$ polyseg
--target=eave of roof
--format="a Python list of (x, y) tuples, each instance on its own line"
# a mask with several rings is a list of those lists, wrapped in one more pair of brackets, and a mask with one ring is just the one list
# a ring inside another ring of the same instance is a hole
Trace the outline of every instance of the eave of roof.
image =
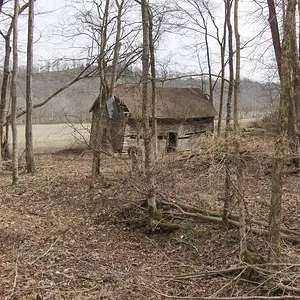
[[(203, 118), (216, 116), (217, 113), (213, 106), (201, 89), (195, 88), (191, 88), (157, 87), (156, 92), (157, 118), (176, 119), (182, 119)], [(132, 115), (139, 118), (142, 114), (141, 103), (141, 88), (137, 85), (119, 85), (115, 91), (116, 96), (125, 104)], [(151, 91), (149, 88), (149, 98), (151, 95)]]

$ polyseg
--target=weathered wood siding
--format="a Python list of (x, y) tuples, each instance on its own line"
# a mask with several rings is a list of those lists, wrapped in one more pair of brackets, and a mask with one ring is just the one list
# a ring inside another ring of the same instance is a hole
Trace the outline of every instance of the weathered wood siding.
[[(194, 120), (181, 121), (159, 120), (157, 128), (158, 128), (158, 151), (161, 153), (165, 153), (168, 145), (168, 133), (175, 133), (177, 137), (176, 151), (183, 151), (188, 150), (195, 149), (200, 146), (201, 140), (206, 132), (213, 132), (214, 117), (210, 118)], [(123, 152), (127, 152), (128, 147), (132, 145), (137, 145), (142, 146), (142, 129), (136, 126), (131, 123), (127, 123), (125, 127), (124, 137)]]

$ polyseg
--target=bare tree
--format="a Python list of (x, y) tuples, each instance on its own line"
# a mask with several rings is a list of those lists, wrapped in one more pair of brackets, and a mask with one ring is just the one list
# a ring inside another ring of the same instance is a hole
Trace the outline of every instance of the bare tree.
[[(111, 4), (109, 0), (106, 0), (103, 12), (102, 21), (102, 25), (100, 31), (100, 39), (98, 59), (98, 66), (100, 81), (100, 90), (96, 105), (96, 111), (94, 114), (94, 121), (92, 134), (95, 142), (93, 145), (93, 155), (92, 170), (90, 188), (94, 187), (97, 175), (100, 173), (100, 153), (104, 151), (109, 151), (112, 141), (111, 137), (112, 133), (112, 121), (107, 110), (107, 101), (110, 99), (114, 100), (114, 88), (118, 75), (118, 64), (120, 56), (122, 25), (122, 17), (125, 1), (123, 0), (120, 1), (116, 0), (114, 2), (117, 9), (116, 16), (111, 18), (109, 10)], [(116, 18), (116, 24), (115, 39), (113, 44), (109, 44), (109, 24)], [(108, 73), (108, 63), (110, 60), (110, 52), (112, 52), (112, 62), (110, 75)]]
[(272, 36), (273, 44), (275, 55), (276, 60), (279, 74), (280, 76), (280, 74), (281, 66), (280, 68), (281, 62), (281, 46), (279, 30), (277, 16), (276, 9), (275, 5), (274, 0), (267, 0), (269, 11), (269, 22)]
[(143, 135), (145, 154), (145, 170), (147, 189), (147, 199), (150, 221), (150, 226), (153, 230), (153, 222), (157, 217), (156, 193), (155, 190), (155, 178), (153, 172), (153, 144), (152, 140), (153, 136), (150, 126), (150, 121), (149, 117), (151, 114), (151, 108), (152, 102), (150, 99), (148, 91), (149, 77), (150, 63), (150, 37), (149, 30), (150, 22), (149, 5), (147, 0), (142, 0), (141, 5), (143, 28), (143, 41), (142, 64), (142, 108), (143, 130)]
[[(298, 55), (297, 46), (297, 39), (296, 34), (293, 34), (295, 41), (292, 41), (292, 48), (293, 74), (293, 83), (295, 93), (293, 95), (292, 100), (290, 103), (288, 121), (288, 135), (290, 136), (290, 140), (289, 145), (294, 157), (293, 160), (295, 167), (299, 167), (298, 143), (299, 143), (296, 131), (300, 124), (300, 119), (299, 110), (300, 104), (299, 85), (299, 81), (298, 77), (300, 76), (297, 55)], [(274, 0), (268, 0), (269, 16), (269, 21), (272, 37), (273, 44), (279, 77), (283, 76), (282, 75), (281, 70), (281, 61), (282, 51), (281, 40), (276, 10)], [(286, 5), (284, 0), (281, 4), (282, 10), (282, 16), (283, 28), (286, 21), (285, 17), (286, 11), (285, 7)]]
[[(300, 167), (299, 148), (299, 139), (297, 131), (300, 126), (300, 69), (298, 51), (299, 51), (297, 43), (297, 37), (296, 18), (293, 18), (291, 26), (292, 27), (291, 42), (292, 69), (293, 70), (292, 75), (292, 89), (293, 87), (292, 100), (289, 110), (289, 122), (288, 126), (289, 130), (289, 135), (291, 139), (290, 144), (290, 148), (293, 155), (292, 161), (295, 167), (298, 168)], [(298, 9), (300, 7), (298, 1)]]
[(0, 0), (0, 14), (2, 12), (2, 8), (4, 3), (4, 0)]
[[(189, 0), (187, 1), (177, 2), (176, 6), (181, 13), (180, 18), (182, 20), (179, 25), (182, 28), (188, 33), (192, 33), (192, 35), (197, 37), (196, 42), (196, 47), (198, 63), (202, 73), (204, 73), (202, 64), (207, 70), (207, 75), (203, 76), (204, 80), (202, 81), (203, 89), (205, 89), (205, 79), (208, 83), (208, 91), (209, 99), (214, 103), (215, 93), (215, 89), (219, 81), (221, 81), (221, 88), (219, 102), (219, 107), (217, 131), (220, 136), (221, 130), (224, 106), (225, 86), (226, 79), (225, 78), (225, 71), (227, 62), (226, 55), (226, 41), (227, 37), (226, 12), (225, 8), (224, 21), (224, 25), (219, 24), (216, 9), (218, 6), (217, 2), (202, 0), (201, 1), (195, 0)], [(216, 69), (213, 57), (215, 50), (219, 51), (218, 56), (220, 59), (220, 70), (217, 76), (213, 73), (213, 69)], [(205, 63), (201, 64), (204, 59), (200, 57), (205, 53)], [(220, 47), (216, 48), (211, 46), (216, 44)]]
[(241, 53), (240, 55), (241, 50), (239, 28), (239, 17), (238, 12), (239, 4), (239, 0), (234, 0), (234, 27), (236, 50), (236, 59), (234, 92), (234, 110), (233, 114), (234, 122), (234, 137), (235, 159), (236, 186), (235, 187), (235, 197), (238, 203), (239, 211), (239, 223), (240, 245), (240, 254), (242, 258), (247, 250), (246, 229), (245, 206), (244, 192), (243, 181), (243, 171), (242, 160), (240, 151), (239, 130), (239, 107), (240, 85)]
[(154, 40), (153, 33), (153, 15), (150, 7), (148, 4), (149, 24), (149, 46), (150, 58), (151, 80), (152, 104), (152, 133), (154, 145), (154, 152), (153, 152), (155, 162), (157, 159), (158, 150), (157, 137), (157, 128), (156, 107), (156, 75), (156, 68)]
[(5, 53), (3, 71), (3, 75), (1, 89), (1, 93), (0, 114), (0, 125), (1, 151), (1, 160), (4, 158), (8, 158), (9, 154), (8, 153), (7, 140), (5, 139), (4, 132), (4, 122), (6, 113), (7, 99), (7, 90), (10, 72), (9, 67), (11, 48), (10, 42), (10, 38), (13, 26), (12, 27), (13, 23), (11, 23), (11, 25), (6, 35), (3, 35), (3, 36), (5, 40)]
[(93, 154), (92, 169), (91, 176), (90, 189), (93, 189), (94, 187), (97, 175), (99, 175), (100, 171), (100, 147), (103, 146), (103, 139), (102, 135), (103, 129), (103, 121), (104, 111), (106, 111), (106, 101), (108, 98), (108, 84), (106, 80), (106, 75), (107, 63), (105, 59), (106, 43), (107, 45), (108, 17), (110, 0), (105, 0), (105, 7), (103, 13), (103, 17), (101, 26), (98, 65), (100, 80), (100, 86), (99, 95), (97, 99), (97, 106), (96, 111), (94, 115), (95, 116), (92, 133), (95, 142), (93, 145)]
[(280, 99), (279, 116), (277, 126), (277, 135), (275, 147), (275, 151), (273, 160), (272, 181), (272, 189), (270, 211), (269, 221), (270, 247), (269, 261), (274, 262), (280, 261), (281, 245), (280, 239), (281, 239), (280, 229), (282, 222), (282, 214), (283, 178), (284, 164), (287, 153), (288, 135), (288, 121), (289, 111), (292, 100), (292, 84), (291, 80), (292, 72), (292, 67), (291, 63), (292, 59), (292, 39), (295, 22), (295, 18), (296, 0), (288, 0), (287, 8), (284, 27), (283, 41), (280, 62), (281, 86)]
[[(208, 82), (208, 93), (210, 101), (214, 102), (214, 90), (219, 77), (215, 80), (213, 74), (212, 45), (212, 41), (217, 42), (218, 45), (222, 46), (222, 41), (220, 37), (220, 31), (218, 25), (215, 20), (213, 9), (214, 1), (198, 0), (187, 0), (181, 2), (177, 1), (175, 6), (177, 11), (181, 12), (178, 27), (193, 35), (193, 36), (197, 38), (195, 42), (199, 67), (202, 68), (201, 62), (202, 60), (198, 52), (198, 50), (205, 53), (205, 62), (204, 64), (208, 71), (205, 77)], [(215, 32), (211, 32), (213, 27)]]
[[(220, 137), (221, 132), (223, 113), (224, 101), (225, 81), (226, 60), (225, 58), (226, 44), (226, 39), (227, 29), (226, 22), (224, 22), (223, 32), (223, 36), (220, 44), (221, 64), (221, 82), (220, 97), (219, 110), (218, 115), (217, 132)], [(225, 21), (226, 19), (226, 9), (225, 11)]]
[(16, 83), (17, 78), (18, 66), (18, 27), (19, 5), (19, 1), (15, 0), (14, 3), (13, 30), (13, 65), (12, 69), (11, 90), (11, 118), (13, 147), (12, 158), (12, 181), (13, 185), (18, 184), (18, 154), (17, 133), (16, 115), (17, 113), (17, 92), (16, 88), (17, 82)]
[(26, 121), (25, 136), (26, 142), (25, 149), (26, 169), (28, 173), (35, 173), (36, 169), (33, 150), (32, 123), (32, 115), (33, 107), (32, 100), (33, 96), (32, 85), (33, 60), (33, 40), (34, 18), (34, 0), (30, 0), (29, 3), (28, 27), (27, 48), (27, 57), (26, 80)]
[[(8, 127), (6, 124), (6, 134), (4, 130), (5, 123), (9, 125), (9, 122), (5, 122), (7, 102), (8, 84), (9, 83), (10, 69), (11, 42), (11, 36), (13, 29), (13, 17), (6, 33), (0, 31), (0, 35), (3, 37), (5, 44), (5, 51), (3, 65), (3, 74), (1, 86), (0, 107), (0, 150), (0, 160), (9, 158), (8, 139)], [(28, 7), (29, 3), (25, 3), (19, 10), (19, 14), (23, 13)]]
[(229, 151), (229, 133), (231, 129), (232, 105), (232, 100), (234, 84), (234, 69), (233, 60), (234, 56), (233, 45), (233, 31), (232, 29), (231, 18), (232, 0), (226, 0), (225, 6), (226, 12), (226, 21), (228, 32), (228, 55), (229, 77), (229, 84), (227, 97), (226, 112), (225, 140), (226, 151), (225, 170), (225, 195), (223, 213), (223, 221), (226, 226), (228, 225), (228, 216), (230, 207), (232, 200), (231, 175), (231, 167)]

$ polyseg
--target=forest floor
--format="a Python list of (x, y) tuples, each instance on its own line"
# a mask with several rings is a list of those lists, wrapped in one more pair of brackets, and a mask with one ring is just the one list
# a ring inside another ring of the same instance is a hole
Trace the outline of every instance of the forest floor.
[[(92, 155), (63, 151), (55, 153), (36, 156), (38, 171), (35, 175), (21, 174), (19, 186), (12, 186), (9, 171), (3, 171), (0, 176), (0, 299), (129, 299), (203, 299), (200, 297), (221, 297), (268, 296), (294, 294), (261, 285), (242, 276), (242, 271), (237, 277), (211, 271), (228, 269), (240, 266), (238, 230), (234, 227), (225, 229), (224, 224), (174, 213), (174, 208), (166, 206), (161, 208), (172, 221), (180, 224), (182, 228), (174, 232), (161, 231), (149, 232), (145, 227), (145, 213), (142, 204), (145, 185), (142, 177), (131, 177), (129, 162), (126, 158), (107, 158), (102, 161), (102, 175), (93, 194), (88, 190)], [(173, 154), (161, 160), (156, 171), (159, 200), (193, 205), (203, 210), (221, 212), (224, 186), (224, 155), (217, 143), (209, 144), (198, 153)], [(246, 149), (244, 158), (245, 198), (247, 205), (247, 215), (253, 220), (267, 221), (270, 201), (271, 178), (269, 173), (271, 157), (269, 140), (264, 137), (247, 137), (241, 146)], [(284, 223), (287, 228), (300, 228), (299, 174), (287, 174), (284, 192)], [(266, 236), (248, 232), (247, 238), (250, 250), (261, 257), (266, 256), (269, 250)], [(298, 244), (282, 241), (282, 262), (292, 264), (299, 264), (300, 248)], [(300, 288), (300, 279), (296, 276), (292, 286)]]

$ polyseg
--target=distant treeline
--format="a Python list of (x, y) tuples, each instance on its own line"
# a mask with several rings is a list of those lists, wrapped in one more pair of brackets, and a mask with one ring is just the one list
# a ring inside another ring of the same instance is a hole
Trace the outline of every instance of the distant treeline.
[[(33, 124), (53, 124), (70, 122), (77, 123), (89, 123), (91, 120), (90, 107), (98, 95), (99, 87), (99, 79), (96, 75), (92, 77), (83, 79), (69, 87), (68, 89), (62, 92), (42, 107), (35, 109), (33, 115)], [(241, 83), (241, 98), (240, 111), (241, 117), (248, 118), (255, 118), (260, 117), (264, 114), (271, 113), (277, 107), (278, 101), (279, 85), (271, 83), (263, 83), (252, 81), (244, 78)], [(34, 104), (40, 103), (79, 74), (85, 67), (81, 65), (74, 68), (54, 71), (41, 71), (34, 74), (33, 82), (34, 98)], [(160, 86), (189, 87), (200, 87), (206, 92), (208, 87), (208, 83), (205, 78), (189, 77), (191, 78), (167, 80), (156, 83)], [(18, 106), (19, 110), (24, 110), (25, 106), (25, 71), (20, 68), (18, 83)], [(140, 72), (139, 68), (129, 68), (119, 80), (119, 83), (130, 83), (139, 82)], [(214, 99), (214, 104), (217, 111), (219, 109), (220, 87), (218, 83), (215, 88)], [(18, 121), (19, 124), (24, 123), (25, 118), (21, 117)], [(79, 60), (71, 63), (74, 64), (79, 64)], [(225, 90), (225, 100), (227, 91)]]

